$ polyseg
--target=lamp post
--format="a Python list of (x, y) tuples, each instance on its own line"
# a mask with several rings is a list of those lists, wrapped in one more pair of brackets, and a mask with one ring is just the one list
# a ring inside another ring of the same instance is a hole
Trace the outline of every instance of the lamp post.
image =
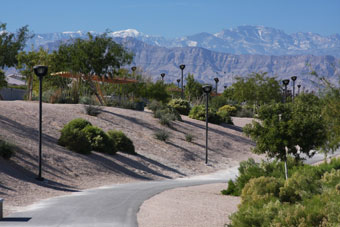
[(298, 90), (297, 94), (299, 95), (300, 93), (301, 84), (299, 84), (298, 86), (297, 84)]
[(162, 81), (164, 81), (165, 73), (161, 73), (160, 76), (161, 74)]
[(180, 87), (179, 83), (180, 83), (181, 80), (179, 79), (177, 79), (178, 87)]
[(42, 176), (42, 83), (43, 77), (47, 74), (48, 68), (47, 66), (46, 66), (39, 65), (34, 67), (34, 72), (39, 78), (39, 171), (38, 176), (36, 179), (40, 181), (43, 181), (44, 179)]
[(132, 66), (134, 67), (131, 67), (131, 69), (134, 75), (135, 70), (136, 72), (137, 67), (136, 66)]
[[(284, 103), (286, 103), (287, 87), (289, 83), (289, 79), (286, 79), (282, 81), (285, 87), (284, 94)], [(285, 145), (285, 151), (286, 149), (285, 156), (285, 177), (287, 181), (288, 178), (288, 174), (287, 159), (287, 148)]]
[(224, 85), (224, 90), (227, 89), (227, 85)]
[(184, 95), (183, 80), (183, 71), (185, 67), (185, 65), (183, 64), (179, 66), (181, 70), (181, 98), (184, 99)]
[(218, 88), (218, 84), (219, 80), (216, 76), (216, 78), (214, 78), (216, 85), (216, 94), (217, 96)]
[(293, 93), (292, 98), (294, 101), (295, 93), (295, 82), (297, 78), (296, 76), (292, 76), (291, 79), (293, 82), (293, 86), (292, 84), (293, 88)]
[(206, 95), (206, 117), (205, 115), (206, 121), (206, 147), (205, 145), (206, 155), (205, 164), (209, 163), (208, 162), (208, 98), (209, 94), (212, 90), (212, 86), (209, 84), (207, 84), (202, 86), (203, 91)]

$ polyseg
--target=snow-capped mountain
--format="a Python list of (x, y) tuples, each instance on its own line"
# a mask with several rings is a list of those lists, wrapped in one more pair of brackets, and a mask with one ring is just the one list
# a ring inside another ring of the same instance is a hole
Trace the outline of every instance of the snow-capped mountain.
[[(170, 39), (159, 36), (151, 36), (138, 31), (134, 29), (130, 29), (119, 31), (109, 32), (109, 36), (122, 38), (131, 37), (142, 41), (150, 45), (172, 48), (173, 47), (200, 47), (219, 52), (235, 54), (249, 54), (272, 55), (302, 55), (311, 54), (319, 56), (324, 55), (332, 55), (336, 57), (340, 57), (340, 35), (336, 34), (328, 36), (324, 36), (314, 33), (309, 32), (305, 33), (300, 32), (298, 33), (288, 34), (281, 30), (262, 26), (241, 26), (234, 28), (226, 29), (214, 34), (204, 32), (188, 36)], [(86, 38), (87, 32), (76, 31), (78, 32), (65, 32), (42, 34), (37, 34), (27, 45), (29, 49), (33, 43), (35, 47), (42, 45), (46, 47), (47, 44), (58, 40), (66, 40), (74, 38)], [(92, 31), (90, 32), (95, 35), (100, 33)]]

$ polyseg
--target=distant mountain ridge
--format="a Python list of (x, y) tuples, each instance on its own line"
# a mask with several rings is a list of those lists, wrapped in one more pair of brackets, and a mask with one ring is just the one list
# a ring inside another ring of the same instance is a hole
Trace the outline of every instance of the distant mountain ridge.
[[(151, 45), (170, 48), (175, 47), (202, 47), (213, 51), (235, 54), (281, 55), (308, 55), (310, 54), (319, 56), (326, 55), (331, 55), (340, 58), (340, 35), (336, 34), (328, 36), (324, 36), (314, 33), (309, 32), (305, 33), (300, 32), (298, 33), (288, 34), (281, 30), (262, 26), (239, 26), (235, 28), (226, 29), (214, 34), (204, 32), (188, 36), (171, 39), (167, 39), (160, 36), (151, 36), (140, 32), (134, 29), (130, 29), (119, 31), (110, 32), (109, 35), (118, 38), (123, 38), (132, 37)], [(29, 48), (33, 43), (35, 47), (59, 40), (66, 40), (72, 38), (85, 38), (88, 32), (77, 31), (75, 32), (61, 32), (42, 34), (37, 34), (28, 44)], [(90, 31), (93, 35), (100, 34), (99, 32)]]

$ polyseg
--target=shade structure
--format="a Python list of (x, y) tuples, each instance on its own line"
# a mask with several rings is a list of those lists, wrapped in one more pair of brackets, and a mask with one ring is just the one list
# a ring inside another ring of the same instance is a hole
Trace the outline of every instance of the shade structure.
[(137, 83), (138, 81), (134, 79), (128, 78), (111, 78), (106, 76), (88, 75), (80, 74), (76, 74), (69, 72), (59, 72), (55, 73), (51, 73), (52, 76), (60, 76), (66, 78), (80, 78), (85, 80), (89, 80), (93, 81), (110, 83), (117, 84), (124, 84)]

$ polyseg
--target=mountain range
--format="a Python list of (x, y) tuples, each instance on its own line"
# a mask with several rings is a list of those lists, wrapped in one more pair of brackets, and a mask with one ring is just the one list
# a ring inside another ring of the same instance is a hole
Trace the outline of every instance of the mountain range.
[[(244, 76), (254, 72), (266, 72), (271, 76), (277, 76), (280, 80), (294, 75), (298, 76), (298, 83), (304, 83), (304, 87), (309, 88), (313, 87), (315, 78), (310, 75), (311, 70), (315, 70), (321, 75), (326, 77), (335, 84), (340, 71), (340, 46), (340, 35), (323, 36), (315, 33), (301, 33), (287, 34), (282, 30), (260, 26), (240, 26), (232, 29), (225, 29), (215, 34), (203, 33), (172, 39), (144, 34), (134, 29), (130, 29), (107, 33), (117, 42), (122, 44), (135, 54), (133, 65), (135, 65), (146, 74), (158, 79), (161, 72), (166, 73), (165, 82), (175, 82), (180, 76), (179, 64), (186, 64), (185, 75), (192, 72), (200, 82), (212, 83), (215, 76), (220, 79), (219, 87), (233, 83), (236, 76)], [(26, 50), (31, 50), (31, 46), (47, 48), (53, 50), (58, 48), (60, 42), (76, 38), (87, 38), (87, 32), (78, 31), (76, 32), (61, 32), (42, 34), (36, 34), (27, 44)], [(95, 36), (101, 33), (89, 31)]]

